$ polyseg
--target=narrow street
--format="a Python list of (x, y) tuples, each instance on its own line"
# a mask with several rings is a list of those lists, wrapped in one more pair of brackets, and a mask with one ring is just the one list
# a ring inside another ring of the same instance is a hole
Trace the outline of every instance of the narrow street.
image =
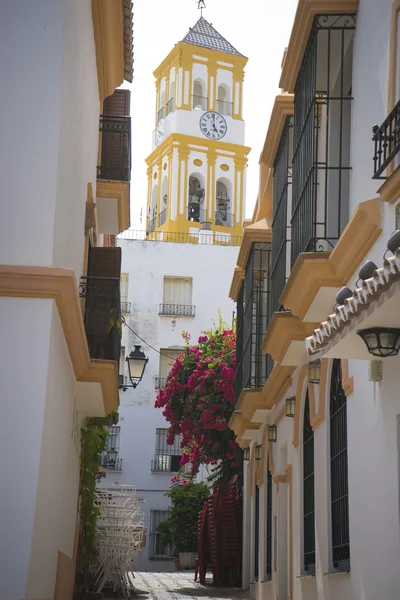
[(136, 592), (136, 597), (141, 600), (185, 600), (189, 598), (195, 600), (200, 599), (205, 600), (212, 599), (216, 600), (229, 599), (244, 599), (249, 598), (244, 591), (232, 588), (217, 588), (210, 584), (205, 586), (199, 584), (194, 581), (194, 571), (185, 572), (179, 571), (168, 573), (157, 573), (143, 572), (135, 573), (134, 581), (134, 585)]

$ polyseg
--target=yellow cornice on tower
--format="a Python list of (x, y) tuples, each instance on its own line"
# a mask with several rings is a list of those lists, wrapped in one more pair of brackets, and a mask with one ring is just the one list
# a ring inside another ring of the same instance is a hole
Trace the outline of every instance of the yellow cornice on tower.
[(359, 5), (359, 0), (299, 0), (293, 25), (288, 47), (283, 64), (279, 87), (288, 92), (293, 93), (299, 71), (310, 34), (314, 18), (318, 14), (349, 14), (356, 13)]

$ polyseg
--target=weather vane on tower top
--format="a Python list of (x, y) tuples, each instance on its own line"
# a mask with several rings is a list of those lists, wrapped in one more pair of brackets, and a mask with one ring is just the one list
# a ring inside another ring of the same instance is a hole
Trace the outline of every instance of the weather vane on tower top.
[(198, 10), (199, 8), (201, 12), (201, 16), (202, 16), (202, 12), (204, 8), (206, 8), (205, 0), (198, 0)]

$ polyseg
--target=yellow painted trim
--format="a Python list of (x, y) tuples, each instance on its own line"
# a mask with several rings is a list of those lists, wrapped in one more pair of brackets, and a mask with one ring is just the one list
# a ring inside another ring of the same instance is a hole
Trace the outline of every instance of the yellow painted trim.
[(234, 270), (234, 273), (229, 293), (229, 297), (236, 303), (240, 290), (240, 288), (244, 279), (245, 271), (239, 267), (237, 265)]
[(90, 359), (79, 299), (78, 289), (76, 284), (74, 270), (49, 267), (43, 267), (0, 265), (0, 296), (34, 298), (49, 298), (56, 302), (69, 354), (76, 380), (80, 382), (101, 382), (105, 414), (109, 413), (118, 407), (119, 403), (118, 386), (118, 364), (114, 361)]
[(341, 359), (342, 379), (342, 386), (344, 391), (346, 395), (346, 397), (350, 396), (354, 391), (354, 376), (350, 377), (349, 374), (348, 359)]
[(253, 243), (260, 242), (271, 242), (272, 238), (272, 231), (265, 218), (260, 221), (250, 225), (244, 229), (242, 243), (240, 247), (237, 264), (240, 269), (245, 270), (250, 251)]
[(289, 366), (283, 366), (278, 363), (274, 365), (274, 367), (262, 391), (262, 395), (265, 400), (265, 408), (272, 408), (276, 403), (278, 397), (281, 397), (282, 390), (287, 384), (287, 379), (290, 378), (295, 370), (295, 367)]
[(299, 443), (299, 435), (301, 410), (303, 406), (302, 400), (304, 387), (305, 387), (305, 381), (308, 376), (308, 364), (301, 366), (298, 378), (296, 392), (295, 414), (294, 419), (293, 439), (292, 443), (295, 448), (297, 448)]
[(256, 389), (250, 388), (244, 388), (241, 393), (238, 400), (237, 405), (237, 409), (246, 421), (249, 423), (253, 416), (255, 411), (260, 408), (265, 408), (265, 404), (261, 393), (261, 389), (257, 388)]
[[(389, 167), (386, 172), (388, 177), (383, 184), (378, 190), (381, 199), (389, 203), (394, 203), (399, 198), (400, 194), (400, 165), (395, 170), (391, 169), (389, 173)], [(390, 165), (393, 166), (393, 161)]]
[(273, 314), (263, 341), (263, 348), (266, 353), (271, 355), (274, 360), (280, 362), (284, 359), (292, 341), (302, 341), (307, 337), (312, 334), (319, 324), (308, 322), (304, 322), (294, 316), (289, 312), (277, 312)]
[(125, 231), (130, 227), (130, 182), (122, 182), (98, 179), (96, 186), (96, 198), (117, 198), (118, 204), (118, 233)]
[(359, 204), (332, 252), (303, 253), (299, 255), (280, 298), (278, 302), (291, 310), (292, 314), (299, 318), (303, 319), (321, 287), (330, 287), (339, 288), (347, 283), (382, 232), (381, 223), (381, 211), (379, 199), (372, 199)]
[(267, 445), (266, 443), (267, 439), (268, 427), (264, 426), (261, 445), (262, 445), (262, 457), (260, 462), (260, 466), (259, 483), (258, 482), (259, 487), (260, 487), (264, 485), (265, 463)]
[(356, 13), (359, 5), (359, 0), (299, 0), (288, 47), (283, 64), (279, 87), (288, 92), (293, 93), (300, 68), (311, 30), (315, 14), (327, 14)]
[(315, 410), (315, 414), (310, 420), (311, 425), (314, 431), (315, 431), (318, 426), (325, 421), (326, 401), (327, 382), (328, 368), (328, 359), (321, 359), (321, 365), (320, 382), (318, 386), (318, 410)]
[(263, 218), (267, 218), (268, 222), (272, 222), (273, 206), (273, 169), (262, 163), (260, 165), (260, 187), (258, 199), (254, 209), (252, 223)]
[(114, 90), (121, 85), (124, 80), (124, 33), (123, 10), (122, 0), (92, 0), (91, 4), (95, 46), (100, 101), (113, 94)]
[(276, 95), (263, 148), (259, 161), (268, 167), (273, 167), (276, 155), (280, 142), (285, 123), (287, 117), (294, 114), (294, 95), (292, 94), (285, 93)]
[(239, 412), (235, 411), (232, 415), (230, 419), (228, 424), (229, 428), (233, 430), (238, 437), (241, 437), (246, 429), (251, 430), (251, 429), (258, 430), (259, 428), (259, 424), (251, 423)]

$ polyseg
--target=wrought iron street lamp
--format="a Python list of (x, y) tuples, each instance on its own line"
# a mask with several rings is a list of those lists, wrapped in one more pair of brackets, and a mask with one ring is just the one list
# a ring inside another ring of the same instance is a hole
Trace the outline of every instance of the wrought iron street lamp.
[(294, 417), (295, 415), (295, 410), (296, 400), (295, 396), (293, 396), (291, 397), (286, 399), (286, 416), (289, 417)]
[(275, 425), (269, 425), (268, 428), (268, 441), (271, 442), (276, 442), (277, 440), (277, 426)]
[(308, 378), (309, 383), (318, 384), (320, 383), (321, 363), (321, 360), (316, 360), (309, 363)]
[(148, 360), (149, 360), (144, 353), (140, 345), (135, 345), (133, 350), (126, 359), (128, 366), (129, 378), (132, 385), (121, 385), (120, 388), (125, 389), (129, 387), (136, 388), (142, 379)]
[(398, 355), (400, 347), (400, 329), (398, 328), (377, 327), (358, 331), (357, 333), (364, 341), (370, 354), (381, 358), (394, 356)]

